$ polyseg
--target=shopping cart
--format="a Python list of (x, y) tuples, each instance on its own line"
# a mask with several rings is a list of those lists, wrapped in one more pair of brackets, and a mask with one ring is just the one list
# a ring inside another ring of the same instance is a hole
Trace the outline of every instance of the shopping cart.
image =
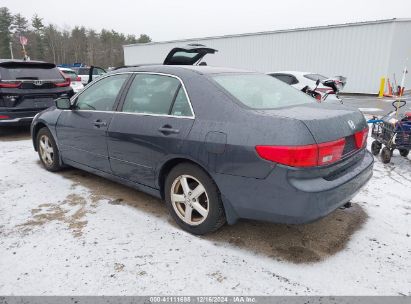
[[(392, 103), (396, 110), (391, 112), (380, 119), (373, 118), (370, 122), (372, 122), (372, 131), (371, 136), (375, 139), (372, 143), (371, 147), (371, 151), (374, 155), (378, 155), (381, 152), (382, 163), (389, 163), (391, 159), (394, 150), (398, 149), (402, 157), (407, 157), (411, 148), (411, 112), (400, 114), (398, 113), (398, 109), (404, 106), (407, 102), (403, 101), (396, 101)], [(385, 147), (382, 148), (383, 144)]]

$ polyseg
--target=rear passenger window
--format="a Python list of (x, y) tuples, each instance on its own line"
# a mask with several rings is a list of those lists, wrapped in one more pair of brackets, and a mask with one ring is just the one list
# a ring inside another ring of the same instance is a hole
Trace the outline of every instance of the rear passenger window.
[(193, 114), (186, 94), (182, 86), (180, 86), (179, 90), (174, 103), (171, 113), (171, 115), (178, 116), (193, 116)]
[[(137, 74), (129, 90), (125, 99), (122, 111), (125, 112), (149, 114), (168, 115), (173, 112), (176, 113), (171, 115), (185, 116), (187, 112), (187, 107), (184, 105), (188, 103), (184, 90), (180, 90), (181, 85), (179, 80), (170, 76), (151, 74)], [(176, 99), (177, 104), (173, 103)]]

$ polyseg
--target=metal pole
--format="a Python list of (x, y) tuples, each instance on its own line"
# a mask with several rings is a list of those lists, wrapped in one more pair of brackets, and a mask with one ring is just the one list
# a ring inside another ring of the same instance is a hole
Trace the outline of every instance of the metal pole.
[(405, 82), (406, 74), (408, 73), (407, 68), (408, 58), (406, 58), (406, 63), (403, 72), (400, 88), (400, 93), (397, 100), (396, 115), (396, 119), (398, 116), (398, 107), (400, 102), (402, 98)]
[(23, 43), (22, 46), (24, 57), (23, 59), (26, 61), (27, 59), (27, 54), (25, 49), (25, 45)]
[(11, 57), (11, 59), (15, 59), (14, 58), (12, 47), (12, 43), (10, 40), (9, 45)]

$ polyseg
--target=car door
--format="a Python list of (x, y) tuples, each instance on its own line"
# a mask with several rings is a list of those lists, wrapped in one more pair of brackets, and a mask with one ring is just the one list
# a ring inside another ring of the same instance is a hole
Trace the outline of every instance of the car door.
[(112, 119), (114, 110), (118, 101), (121, 92), (131, 74), (127, 73), (105, 77), (90, 86), (77, 96), (73, 102), (73, 109), (69, 110), (64, 110), (59, 117), (56, 127), (59, 146), (63, 159), (67, 159), (105, 172), (111, 172), (108, 157), (106, 136), (108, 127)]
[(181, 80), (174, 76), (151, 73), (137, 73), (121, 105), (121, 109), (113, 116), (108, 132), (108, 146), (111, 166), (113, 173), (126, 179), (155, 188), (155, 170), (158, 164), (170, 154), (176, 154), (180, 152), (182, 142), (189, 132), (194, 122), (194, 114), (187, 93)]

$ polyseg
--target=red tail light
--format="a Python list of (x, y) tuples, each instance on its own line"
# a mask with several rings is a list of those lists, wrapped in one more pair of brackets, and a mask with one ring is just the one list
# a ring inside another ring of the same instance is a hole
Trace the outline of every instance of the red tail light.
[(65, 78), (65, 81), (63, 82), (59, 82), (55, 83), (55, 86), (58, 87), (66, 87), (70, 86), (71, 82), (71, 79), (69, 78)]
[(368, 127), (366, 127), (366, 128), (354, 134), (356, 146), (358, 150), (359, 149), (365, 146), (367, 141), (368, 133)]
[(80, 82), (81, 80), (82, 79), (78, 76), (77, 75), (76, 81)]
[(345, 145), (345, 139), (340, 139), (335, 141), (318, 144), (299, 146), (256, 146), (256, 150), (259, 156), (264, 159), (278, 163), (294, 167), (311, 167), (325, 165), (335, 162), (341, 159), (343, 150)]
[(18, 81), (8, 82), (1, 82), (0, 80), (0, 88), (18, 88), (21, 84), (22, 83)]
[(10, 117), (6, 115), (0, 115), (0, 119), (9, 119)]
[(318, 149), (317, 145), (307, 145), (305, 146), (256, 146), (256, 150), (259, 156), (264, 159), (275, 162), (291, 166), (300, 167), (305, 167), (316, 166), (318, 162)]
[(318, 144), (318, 165), (324, 165), (332, 163), (337, 161), (341, 159), (345, 144), (345, 139), (343, 138), (338, 140), (330, 142)]

